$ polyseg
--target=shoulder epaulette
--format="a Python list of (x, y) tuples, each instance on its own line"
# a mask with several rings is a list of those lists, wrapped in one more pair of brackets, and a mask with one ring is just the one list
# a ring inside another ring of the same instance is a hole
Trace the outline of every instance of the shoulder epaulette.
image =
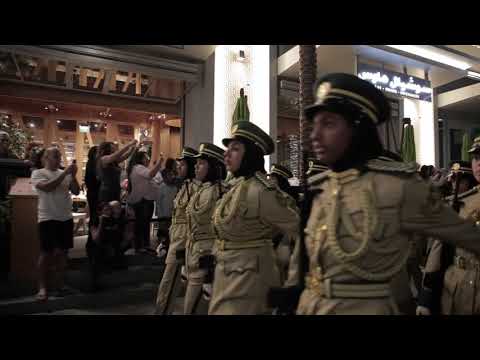
[[(458, 199), (462, 199), (479, 192), (480, 188), (480, 185), (477, 185), (471, 189), (458, 195)], [(451, 200), (453, 200), (453, 194), (451, 197), (452, 197)], [(448, 197), (450, 198), (450, 196)]]
[(372, 159), (365, 164), (369, 170), (377, 171), (382, 172), (401, 173), (408, 174), (413, 174), (417, 172), (417, 165), (413, 162), (407, 163), (392, 161), (387, 161), (376, 159)]
[(311, 187), (315, 187), (319, 186), (322, 182), (328, 178), (331, 173), (331, 170), (328, 170), (321, 173), (316, 174), (308, 177), (307, 182), (309, 188)]
[(276, 184), (269, 180), (267, 178), (264, 174), (260, 172), (256, 172), (255, 174), (255, 178), (263, 185), (268, 189), (272, 190), (277, 188)]

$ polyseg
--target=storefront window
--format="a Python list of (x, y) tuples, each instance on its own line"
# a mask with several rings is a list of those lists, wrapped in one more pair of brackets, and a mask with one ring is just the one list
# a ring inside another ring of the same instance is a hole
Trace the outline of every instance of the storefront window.
[(443, 121), (439, 121), (438, 123), (439, 135), (438, 137), (439, 141), (439, 163), (441, 168), (445, 167), (444, 147), (444, 125)]
[(462, 140), (464, 132), (464, 130), (458, 129), (450, 129), (450, 158), (453, 160), (460, 160), (461, 158)]

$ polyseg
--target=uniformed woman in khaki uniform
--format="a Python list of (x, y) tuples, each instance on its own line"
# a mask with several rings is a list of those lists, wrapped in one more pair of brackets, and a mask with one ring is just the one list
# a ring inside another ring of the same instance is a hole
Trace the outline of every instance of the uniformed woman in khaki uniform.
[[(288, 273), (288, 268), (290, 261), (290, 257), (294, 247), (294, 242), (297, 237), (292, 238), (284, 235), (285, 234), (278, 234), (274, 239), (274, 248), (277, 260), (277, 266), (279, 270), (281, 284), (285, 283)], [(287, 168), (278, 164), (272, 164), (269, 179), (273, 181), (279, 188), (282, 191), (290, 196), (297, 202), (298, 194), (290, 184), (289, 181), (293, 176), (292, 172)]]
[(184, 315), (197, 314), (207, 314), (208, 308), (202, 300), (202, 287), (206, 279), (208, 269), (201, 268), (200, 259), (211, 254), (212, 249), (215, 237), (212, 224), (212, 216), (217, 201), (224, 192), (222, 182), (226, 174), (224, 162), (224, 150), (210, 143), (202, 143), (199, 149), (199, 153), (196, 157), (197, 161), (195, 166), (196, 180), (201, 183), (200, 187), (190, 201), (186, 209), (188, 229), (188, 236), (186, 250), (186, 263), (187, 285), (184, 307)]
[(213, 219), (217, 240), (214, 246), (214, 254), (216, 258), (212, 297), (209, 308), (209, 315), (248, 315), (263, 314), (267, 312), (267, 293), (270, 287), (278, 287), (280, 283), (279, 273), (276, 265), (272, 239), (279, 232), (293, 237), (298, 233), (299, 217), (294, 200), (266, 178), (264, 163), (264, 156), (274, 152), (274, 141), (257, 126), (247, 121), (240, 121), (232, 129), (232, 137), (222, 141), (228, 148), (225, 153), (225, 164), (227, 169), (233, 176), (229, 183), (229, 190), (217, 204)]
[(182, 263), (177, 258), (178, 254), (185, 250), (188, 232), (187, 225), (186, 209), (190, 200), (195, 194), (198, 189), (198, 182), (194, 181), (195, 175), (195, 157), (199, 153), (190, 147), (184, 147), (181, 157), (177, 161), (179, 176), (184, 179), (183, 184), (174, 200), (174, 207), (171, 226), (169, 230), (170, 243), (168, 252), (166, 258), (166, 266), (158, 290), (156, 302), (156, 315), (162, 315), (171, 314), (181, 281), (180, 275)]
[[(438, 313), (435, 308), (438, 291), (438, 281), (443, 282), (443, 288), (441, 289), (440, 314), (445, 315), (480, 315), (480, 257), (470, 251), (460, 247), (454, 248), (453, 264), (449, 265), (444, 275), (441, 269), (446, 261), (451, 262), (445, 255), (442, 243), (435, 241), (430, 251), (425, 268), (425, 272), (416, 315), (429, 315)], [(459, 166), (454, 170), (464, 173), (472, 172), (477, 186), (459, 195), (458, 200), (460, 207), (459, 213), (462, 218), (474, 221), (478, 227), (480, 223), (480, 186), (477, 185), (480, 181), (480, 138), (476, 138), (472, 147), (469, 152), (472, 154), (471, 169), (466, 169)], [(443, 279), (436, 278), (443, 275)]]
[(302, 275), (302, 271), (293, 271), (299, 262), (306, 261), (308, 265), (305, 284), (297, 309), (297, 314), (397, 314), (398, 310), (391, 294), (391, 280), (404, 267), (410, 252), (408, 237), (413, 233), (436, 236), (441, 240), (470, 249), (476, 253), (480, 253), (480, 233), (471, 221), (464, 221), (450, 208), (445, 206), (437, 193), (416, 175), (416, 165), (378, 160), (383, 149), (375, 126), (385, 121), (389, 118), (389, 105), (384, 95), (373, 85), (350, 74), (329, 74), (322, 78), (317, 85), (315, 104), (305, 109), (305, 114), (313, 123), (313, 130), (311, 134), (312, 146), (317, 159), (327, 164), (330, 169), (311, 180), (311, 190), (317, 190), (305, 231), (305, 242), (306, 258), (302, 258), (301, 245), (294, 253), (289, 282)]

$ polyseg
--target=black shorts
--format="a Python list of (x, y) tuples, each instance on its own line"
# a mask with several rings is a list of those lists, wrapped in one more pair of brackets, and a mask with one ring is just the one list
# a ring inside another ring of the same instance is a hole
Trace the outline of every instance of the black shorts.
[(73, 248), (73, 219), (65, 221), (60, 221), (52, 220), (40, 222), (38, 225), (39, 230), (40, 246), (42, 252), (50, 253), (55, 249), (67, 250)]

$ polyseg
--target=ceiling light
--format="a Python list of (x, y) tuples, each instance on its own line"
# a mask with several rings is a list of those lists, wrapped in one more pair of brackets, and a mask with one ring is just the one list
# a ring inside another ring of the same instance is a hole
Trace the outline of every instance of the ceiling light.
[(79, 132), (82, 133), (88, 133), (89, 131), (89, 125), (79, 125)]
[(427, 59), (463, 70), (470, 68), (472, 64), (466, 62), (458, 59), (458, 55), (457, 58), (450, 54), (446, 55), (446, 51), (440, 49), (432, 48), (427, 48), (426, 46), (414, 45), (386, 45), (386, 46)]

